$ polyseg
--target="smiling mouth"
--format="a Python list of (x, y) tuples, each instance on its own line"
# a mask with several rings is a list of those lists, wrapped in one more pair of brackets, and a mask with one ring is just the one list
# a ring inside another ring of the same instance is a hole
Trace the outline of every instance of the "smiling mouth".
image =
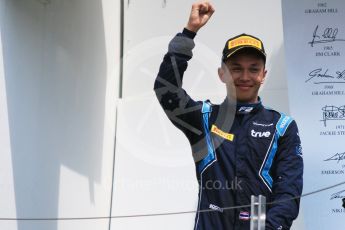
[(251, 86), (247, 85), (236, 85), (236, 88), (238, 88), (242, 90), (247, 90), (251, 88)]

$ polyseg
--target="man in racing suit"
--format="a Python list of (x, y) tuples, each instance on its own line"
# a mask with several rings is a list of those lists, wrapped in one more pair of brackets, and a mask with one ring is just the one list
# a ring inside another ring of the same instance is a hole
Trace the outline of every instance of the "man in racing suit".
[[(196, 173), (200, 188), (199, 193), (198, 210), (211, 210), (206, 212), (197, 212), (195, 220), (195, 229), (202, 230), (216, 229), (221, 230), (247, 230), (250, 226), (250, 209), (249, 205), (251, 195), (263, 195), (267, 198), (266, 229), (282, 230), (290, 228), (299, 211), (299, 197), (302, 192), (303, 176), (303, 164), (300, 140), (296, 123), (292, 118), (262, 105), (258, 91), (266, 75), (265, 65), (266, 59), (266, 54), (261, 40), (253, 36), (244, 34), (228, 39), (223, 50), (222, 66), (217, 70), (221, 81), (225, 83), (227, 91), (227, 97), (221, 105), (212, 104), (209, 100), (203, 101), (193, 101), (182, 87), (182, 78), (187, 66), (187, 62), (191, 59), (194, 46), (193, 40), (197, 32), (208, 20), (214, 12), (214, 8), (208, 1), (193, 4), (189, 20), (182, 33), (178, 33), (169, 44), (168, 52), (164, 58), (154, 85), (154, 89), (160, 103), (168, 117), (176, 127), (183, 131), (191, 145), (196, 167)], [(223, 209), (223, 207), (244, 206), (240, 208), (230, 209)]]

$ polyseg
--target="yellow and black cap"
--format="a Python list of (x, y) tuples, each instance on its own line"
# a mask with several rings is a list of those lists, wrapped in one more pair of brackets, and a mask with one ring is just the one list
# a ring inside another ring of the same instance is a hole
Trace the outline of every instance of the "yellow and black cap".
[(233, 55), (239, 51), (245, 49), (252, 49), (256, 50), (260, 54), (261, 54), (265, 62), (266, 62), (266, 55), (263, 43), (260, 39), (251, 35), (245, 34), (241, 34), (232, 38), (228, 39), (223, 50), (222, 59), (222, 61), (225, 61)]

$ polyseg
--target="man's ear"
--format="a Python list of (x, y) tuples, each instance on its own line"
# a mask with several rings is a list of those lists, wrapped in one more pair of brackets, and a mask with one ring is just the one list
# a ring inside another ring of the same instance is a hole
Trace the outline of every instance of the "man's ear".
[(225, 75), (225, 71), (224, 71), (223, 67), (219, 67), (218, 70), (218, 75), (220, 79), (223, 83), (226, 83)]
[(267, 72), (267, 71), (265, 68), (263, 75), (263, 77), (261, 81), (261, 84), (263, 84), (266, 78)]

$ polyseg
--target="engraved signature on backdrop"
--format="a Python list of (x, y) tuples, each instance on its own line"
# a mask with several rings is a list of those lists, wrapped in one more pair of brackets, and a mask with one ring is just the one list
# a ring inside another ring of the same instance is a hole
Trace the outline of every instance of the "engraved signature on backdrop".
[(338, 36), (339, 29), (337, 28), (328, 27), (323, 30), (324, 31), (320, 33), (319, 29), (319, 25), (317, 25), (313, 33), (313, 36), (312, 41), (308, 42), (311, 46), (312, 47), (314, 47), (314, 44), (326, 43), (339, 42), (345, 42), (345, 39), (336, 37)]
[(341, 199), (345, 198), (345, 190), (343, 190), (332, 194), (330, 200), (337, 199)]
[(345, 83), (345, 69), (341, 71), (334, 71), (336, 72), (329, 71), (329, 69), (318, 68), (313, 70), (309, 73), (308, 78), (305, 82), (305, 83), (309, 82), (313, 82), (315, 84), (338, 84)]
[(323, 118), (321, 121), (324, 122), (324, 126), (326, 127), (327, 125), (327, 121), (344, 120), (345, 120), (345, 105), (337, 107), (338, 106), (329, 105), (327, 105), (322, 108)]
[(345, 161), (345, 152), (341, 153), (337, 153), (330, 157), (324, 160), (325, 161), (337, 161), (337, 163), (342, 162), (340, 161)]

